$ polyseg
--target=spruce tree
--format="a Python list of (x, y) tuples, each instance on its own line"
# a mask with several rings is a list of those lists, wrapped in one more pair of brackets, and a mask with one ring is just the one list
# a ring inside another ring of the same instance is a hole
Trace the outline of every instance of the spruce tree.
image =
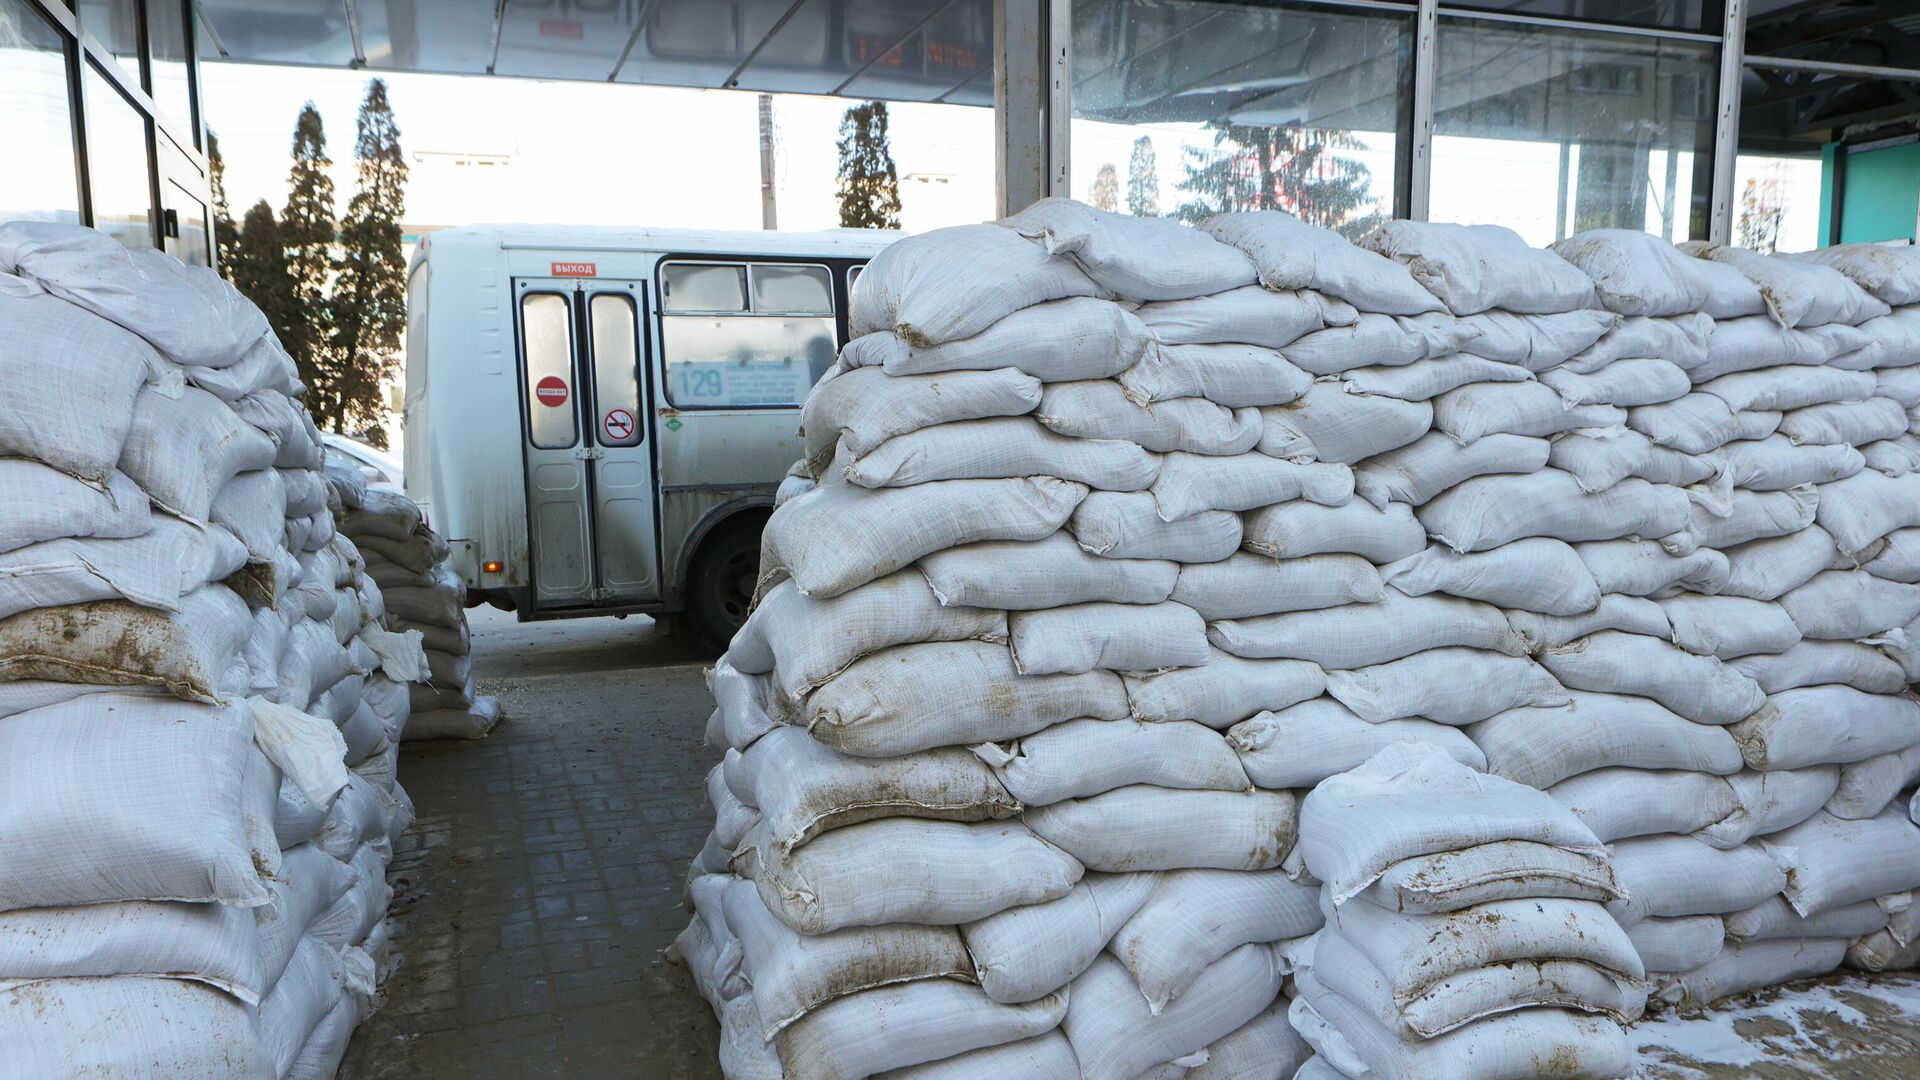
[(1159, 185), (1155, 150), (1150, 137), (1142, 135), (1134, 142), (1130, 161), (1126, 199), (1128, 213), (1140, 217), (1159, 217)]
[(293, 281), (288, 269), (283, 238), (271, 207), (264, 198), (249, 209), (239, 230), (231, 236), (231, 253), (223, 257), (223, 271), (239, 292), (259, 307), (282, 344), (292, 353), (295, 344), (303, 341), (308, 329), (303, 312), (294, 295)]
[(310, 101), (299, 113), (293, 138), (288, 200), (280, 216), (279, 231), (296, 302), (306, 325), (293, 341), (282, 335), (282, 342), (297, 363), (300, 378), (309, 388), (308, 406), (321, 428), (337, 428), (338, 416), (327, 409), (327, 390), (334, 378), (334, 366), (326, 353), (331, 343), (331, 319), (327, 296), (336, 232), (334, 195), (321, 116)]
[(1097, 172), (1089, 193), (1089, 202), (1096, 209), (1107, 211), (1118, 211), (1119, 187), (1117, 169), (1112, 163), (1102, 164)]
[(1215, 133), (1215, 150), (1186, 147), (1185, 176), (1177, 186), (1198, 197), (1179, 206), (1178, 216), (1194, 225), (1217, 213), (1278, 208), (1312, 224), (1333, 229), (1353, 239), (1377, 227), (1382, 217), (1376, 212), (1362, 212), (1373, 201), (1370, 170), (1361, 162), (1337, 155), (1334, 151), (1363, 149), (1362, 143), (1347, 131), (1281, 127), (1251, 126), (1209, 122)]
[(870, 101), (849, 108), (842, 121), (837, 147), (839, 160), (837, 172), (840, 226), (850, 228), (898, 229), (900, 225), (901, 204), (896, 169), (889, 147), (887, 106), (883, 102)]
[(236, 223), (232, 217), (224, 183), (224, 161), (217, 136), (209, 130), (207, 137), (207, 153), (212, 201), (214, 237), (220, 273), (229, 281), (234, 281), (233, 268), (238, 237)]
[(401, 224), (408, 171), (384, 80), (371, 79), (358, 116), (355, 152), (358, 183), (341, 225), (341, 253), (332, 290), (332, 355), (337, 365), (327, 410), (339, 423), (364, 430), (368, 442), (382, 448), (388, 446), (381, 383), (395, 374), (406, 321), (406, 273)]

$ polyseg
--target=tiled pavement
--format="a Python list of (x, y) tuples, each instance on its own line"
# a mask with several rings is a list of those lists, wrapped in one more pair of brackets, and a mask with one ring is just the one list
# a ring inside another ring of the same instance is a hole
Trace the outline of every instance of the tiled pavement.
[(701, 779), (719, 756), (701, 745), (702, 726), (711, 707), (695, 652), (655, 637), (646, 619), (519, 626), (492, 612), (475, 617), (476, 667), (485, 690), (502, 696), (509, 718), (488, 739), (475, 743), (409, 744), (401, 754), (401, 779), (418, 807), (418, 822), (398, 843), (395, 861), (398, 969), (386, 987), (387, 1005), (357, 1032), (341, 1074), (353, 1080), (400, 1078), (638, 1077), (683, 1080), (717, 1079), (715, 1022), (682, 970), (661, 956), (687, 919), (679, 905), (682, 875), (708, 830)]

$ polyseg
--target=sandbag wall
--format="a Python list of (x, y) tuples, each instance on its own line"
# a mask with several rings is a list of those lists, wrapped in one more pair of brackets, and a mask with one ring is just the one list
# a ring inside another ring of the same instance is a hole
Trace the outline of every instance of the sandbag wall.
[(1314, 869), (1293, 845), (1299, 798), (1402, 742), (1548, 794), (1609, 851), (1606, 914), (1642, 962), (1623, 976), (1657, 1001), (1688, 1005), (1838, 966), (1850, 946), (1863, 965), (1906, 962), (1908, 891), (1920, 885), (1920, 832), (1895, 801), (1920, 764), (1907, 629), (1920, 611), (1911, 547), (1920, 534), (1910, 372), (1920, 371), (1920, 259), (1840, 249), (1797, 260), (1600, 230), (1537, 251), (1504, 229), (1392, 222), (1358, 245), (1274, 211), (1223, 215), (1195, 230), (1050, 200), (998, 224), (943, 230), (895, 243), (862, 274), (848, 347), (803, 410), (808, 457), (766, 528), (757, 608), (712, 673), (711, 741), (728, 752), (707, 783), (717, 826), (688, 877), (692, 921), (677, 948), (723, 1021), (722, 1066), (737, 1076), (1284, 1076), (1307, 1055), (1278, 998), (1282, 976), (1323, 921)]
[(418, 640), (379, 629), (381, 598), (352, 542), (336, 533), (319, 437), (303, 406), (294, 367), (257, 309), (212, 273), (75, 226), (0, 224), (0, 591), (0, 978), (0, 1043), (10, 1076), (331, 1077), (355, 1025), (374, 1008), (387, 960), (387, 861), (413, 810), (396, 779), (397, 742), (408, 718), (408, 679), (425, 677)]
[(402, 739), (483, 738), (500, 718), (500, 704), (495, 697), (475, 694), (465, 586), (447, 563), (449, 549), (446, 540), (428, 526), (417, 503), (395, 490), (368, 487), (362, 474), (341, 469), (343, 510), (339, 529), (355, 542), (366, 562), (368, 576), (382, 589), (385, 605), (384, 626), (392, 632), (419, 631), (430, 671), (428, 681), (410, 688), (412, 713)]

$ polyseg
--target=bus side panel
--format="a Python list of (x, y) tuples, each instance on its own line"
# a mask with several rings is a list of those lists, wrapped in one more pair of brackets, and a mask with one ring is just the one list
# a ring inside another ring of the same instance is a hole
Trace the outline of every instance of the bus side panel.
[[(663, 498), (663, 566), (670, 572), (685, 565), (689, 534), (711, 510), (755, 495), (766, 506), (788, 468), (803, 455), (798, 408), (738, 410), (673, 410), (658, 396), (659, 465)], [(670, 580), (670, 593), (677, 596), (685, 582)]]

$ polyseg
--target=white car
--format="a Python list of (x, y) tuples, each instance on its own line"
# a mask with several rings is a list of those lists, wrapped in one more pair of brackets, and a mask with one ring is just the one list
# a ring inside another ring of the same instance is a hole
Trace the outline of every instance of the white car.
[(332, 462), (360, 469), (371, 487), (389, 488), (398, 491), (404, 490), (404, 474), (402, 458), (345, 435), (323, 432), (321, 436), (327, 458)]

